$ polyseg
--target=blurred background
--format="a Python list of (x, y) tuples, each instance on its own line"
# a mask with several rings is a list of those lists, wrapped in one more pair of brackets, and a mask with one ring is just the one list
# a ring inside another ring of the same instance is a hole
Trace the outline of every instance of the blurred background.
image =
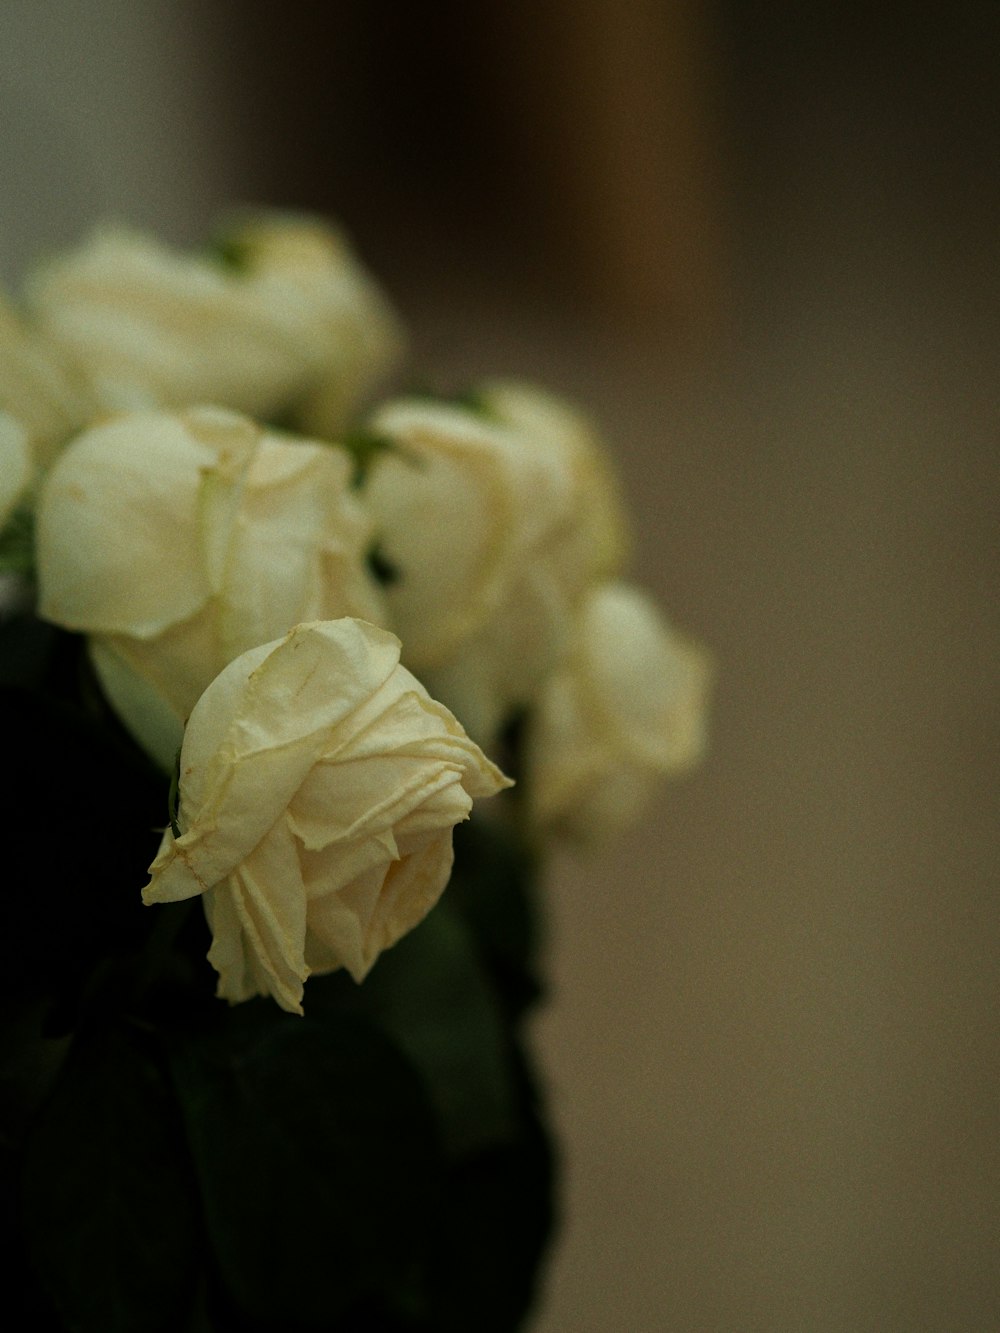
[(198, 243), (225, 209), (248, 202), (321, 210), (339, 216), (411, 325), (413, 374), (447, 387), (492, 373), (527, 375), (581, 400), (599, 420), (621, 466), (637, 525), (635, 574), (718, 659), (711, 756), (701, 771), (669, 788), (640, 829), (615, 847), (555, 858), (548, 901), (551, 1000), (537, 1023), (537, 1044), (564, 1148), (564, 1219), (535, 1333), (994, 1329), (1000, 1326), (1000, 1101), (998, 1097), (997, 599), (994, 578), (998, 468), (1000, 6), (993, 1), (871, 6), (755, 0), (489, 0), (406, 5), (266, 0), (4, 0), (0, 8), (0, 271), (11, 286), (31, 256), (75, 242), (97, 218), (120, 216), (182, 243)]

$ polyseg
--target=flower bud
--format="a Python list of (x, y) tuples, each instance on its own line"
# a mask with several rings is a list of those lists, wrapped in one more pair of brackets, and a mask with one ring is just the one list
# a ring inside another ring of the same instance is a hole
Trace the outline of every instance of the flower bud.
[(705, 743), (705, 708), (710, 672), (705, 652), (670, 628), (651, 599), (638, 589), (617, 581), (595, 586), (582, 603), (570, 652), (562, 665), (546, 682), (529, 725), (525, 758), (525, 788), (535, 823), (584, 841), (622, 831), (638, 819), (660, 776), (680, 771), (700, 759)]

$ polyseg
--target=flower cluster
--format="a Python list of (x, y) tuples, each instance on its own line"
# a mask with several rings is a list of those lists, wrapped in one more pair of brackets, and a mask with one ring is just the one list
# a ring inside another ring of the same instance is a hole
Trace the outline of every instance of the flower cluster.
[(701, 752), (707, 668), (702, 651), (673, 631), (647, 596), (624, 581), (629, 528), (610, 458), (589, 420), (553, 395), (526, 384), (489, 380), (453, 400), (411, 395), (378, 402), (373, 395), (398, 363), (403, 335), (389, 304), (337, 233), (314, 220), (274, 215), (245, 222), (202, 255), (177, 254), (143, 234), (107, 230), (33, 274), (20, 312), (0, 305), (0, 525), (32, 513), (39, 616), (83, 636), (101, 690), (135, 740), (167, 771), (178, 761), (179, 798), (143, 895), (148, 903), (203, 897), (221, 996), (235, 1002), (260, 993), (299, 1013), (306, 976), (343, 967), (360, 981), (377, 957), (430, 911), (451, 875), (453, 826), (467, 818), (473, 801), (512, 785), (501, 771), (517, 735), (518, 812), (534, 835), (600, 836), (634, 821), (656, 777), (690, 764)]

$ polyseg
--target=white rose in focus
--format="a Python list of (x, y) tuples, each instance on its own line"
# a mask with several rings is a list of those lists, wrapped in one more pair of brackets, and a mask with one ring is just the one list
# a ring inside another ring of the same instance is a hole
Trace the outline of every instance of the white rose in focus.
[(354, 462), (344, 450), (266, 432), (244, 417), (207, 407), (180, 414), (139, 413), (120, 417), (79, 436), (60, 457), (40, 489), (36, 529), (40, 616), (90, 636), (92, 657), (105, 691), (127, 726), (162, 765), (172, 766), (185, 721), (205, 687), (234, 657), (306, 620), (352, 615), (379, 622), (386, 617), (381, 592), (365, 566), (371, 525), (350, 487)]
[[(615, 572), (623, 550), (624, 520), (589, 437), (545, 429), (544, 412), (533, 410), (546, 396), (510, 385), (504, 405), (508, 420), (492, 413), (488, 399), (485, 414), (457, 405), (411, 400), (388, 404), (372, 417), (370, 432), (393, 447), (375, 455), (364, 494), (376, 522), (380, 549), (395, 577), (386, 590), (393, 623), (403, 642), (404, 659), (455, 712), (476, 740), (489, 746), (508, 714), (532, 700), (541, 679), (562, 655), (577, 602), (594, 578)], [(530, 406), (520, 417), (513, 404)]]
[(75, 251), (42, 265), (28, 285), (27, 298), (40, 329), (86, 374), (104, 409), (181, 408), (208, 401), (264, 419), (282, 417), (321, 392), (334, 397), (346, 414), (395, 358), (399, 343), (398, 325), (384, 298), (337, 234), (318, 222), (267, 219), (225, 238), (223, 255), (180, 253), (142, 233), (121, 228), (100, 230)]
[(188, 722), (180, 762), (178, 833), (166, 830), (143, 897), (150, 904), (202, 896), (213, 939), (209, 960), (219, 973), (218, 995), (232, 1002), (270, 993), (284, 1009), (299, 1013), (307, 975), (344, 967), (360, 982), (382, 951), (419, 923), (438, 900), (451, 873), (453, 825), (468, 817), (473, 798), (491, 795), (510, 783), (480, 752), (449, 713), (399, 663), (399, 642), (393, 635), (361, 622), (345, 619), (297, 626), (282, 640), (253, 649), (230, 664), (202, 695)]
[(524, 755), (526, 793), (535, 824), (586, 842), (616, 833), (637, 821), (660, 776), (682, 770), (698, 760), (704, 749), (706, 701), (711, 674), (705, 652), (670, 628), (653, 602), (640, 590), (618, 581), (593, 587), (581, 607), (576, 633), (567, 659), (545, 684), (529, 724)]

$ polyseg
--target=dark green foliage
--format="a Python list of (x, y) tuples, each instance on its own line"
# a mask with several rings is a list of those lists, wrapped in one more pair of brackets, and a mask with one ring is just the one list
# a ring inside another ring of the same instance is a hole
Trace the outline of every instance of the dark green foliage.
[(8, 953), (0, 973), (0, 995), (26, 992), (48, 994), (74, 1006), (85, 983), (141, 943), (155, 922), (138, 897), (165, 823), (164, 784), (160, 774), (98, 707), (80, 701), (89, 684), (79, 639), (47, 629), (30, 620), (2, 627), (0, 654), (10, 676), (18, 672), (23, 678), (0, 682), (0, 735), (3, 739), (3, 891), (0, 895), (0, 937), (8, 942)]
[(369, 551), (367, 557), (367, 566), (373, 578), (383, 587), (388, 587), (400, 580), (400, 572), (386, 557), (380, 545), (376, 543)]
[(28, 575), (32, 572), (34, 565), (34, 513), (28, 505), (20, 505), (14, 512), (0, 531), (0, 573)]
[(477, 957), (470, 930), (452, 908), (447, 896), (420, 926), (383, 956), (360, 988), (341, 973), (310, 981), (307, 991), (308, 1011), (312, 1016), (354, 1010), (364, 1013), (392, 1038), (421, 1073), (448, 1152), (461, 1155), (507, 1139), (513, 1131), (516, 1116), (508, 1032), (504, 1024), (498, 999)]
[(434, 1210), (441, 1176), (436, 1128), (416, 1072), (388, 1039), (358, 1016), (325, 1015), (323, 1022), (289, 1016), (261, 999), (228, 1012), (205, 1032), (176, 1044), (170, 1061), (197, 1171), (209, 1238), (221, 1281), (240, 1311), (264, 1322), (327, 1326), (362, 1300), (406, 1286), (426, 1244), (426, 1221)]
[(70, 1327), (88, 1333), (173, 1333), (186, 1325), (194, 1305), (203, 1252), (198, 1201), (171, 1089), (152, 1050), (149, 1036), (124, 1025), (107, 1027), (75, 1043), (56, 1085), (26, 1137), (22, 1179), (22, 1206), (28, 1249), (40, 1286)]
[(552, 1222), (552, 1160), (522, 1042), (521, 1020), (537, 993), (532, 859), (510, 829), (472, 822), (457, 830), (454, 881), (425, 922), (380, 959), (361, 987), (342, 972), (308, 981), (304, 1020), (261, 998), (232, 1008), (215, 999), (208, 933), (199, 901), (145, 909), (138, 895), (167, 817), (169, 776), (155, 771), (111, 718), (92, 684), (79, 640), (26, 618), (0, 626), (0, 726), (4, 741), (4, 864), (0, 912), (6, 951), (0, 981), (0, 1253), (4, 1254), (5, 1302), (16, 1328), (59, 1333), (504, 1333), (522, 1326)]
[(521, 841), (516, 826), (496, 827), (473, 820), (457, 827), (454, 834), (455, 865), (447, 893), (449, 903), (463, 916), (471, 928), (481, 960), (492, 980), (509, 1021), (515, 1023), (542, 994), (537, 967), (539, 944), (539, 924), (535, 910), (536, 859), (532, 849)]

